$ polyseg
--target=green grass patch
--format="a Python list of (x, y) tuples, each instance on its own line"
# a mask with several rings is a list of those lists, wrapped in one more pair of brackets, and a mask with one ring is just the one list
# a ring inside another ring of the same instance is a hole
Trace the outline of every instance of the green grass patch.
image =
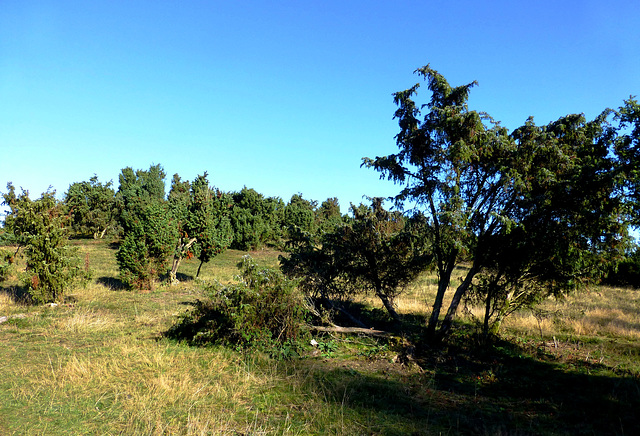
[[(92, 271), (93, 283), (70, 291), (67, 300), (56, 307), (23, 305), (15, 299), (17, 282), (5, 282), (0, 290), (0, 315), (8, 318), (0, 326), (0, 434), (190, 435), (277, 434), (302, 435), (431, 435), (448, 434), (501, 435), (640, 434), (640, 329), (637, 320), (639, 293), (628, 289), (599, 287), (559, 302), (545, 301), (542, 314), (520, 313), (505, 323), (502, 340), (489, 348), (475, 343), (475, 326), (470, 318), (463, 318), (451, 342), (444, 349), (420, 349), (407, 353), (413, 334), (420, 333), (420, 320), (428, 311), (435, 285), (432, 275), (424, 274), (398, 301), (410, 334), (382, 338), (324, 333), (313, 335), (319, 346), (307, 348), (302, 359), (278, 362), (259, 353), (238, 352), (217, 346), (194, 347), (164, 338), (164, 334), (196, 298), (202, 298), (202, 284), (194, 278), (198, 260), (184, 260), (178, 287), (160, 286), (153, 292), (126, 291), (117, 286), (116, 247), (102, 241), (75, 241)], [(239, 272), (236, 266), (245, 252), (229, 250), (202, 267), (201, 279), (230, 283)], [(374, 299), (360, 301), (362, 314), (377, 328), (389, 327)], [(278, 253), (267, 250), (249, 254), (262, 266), (276, 266)]]

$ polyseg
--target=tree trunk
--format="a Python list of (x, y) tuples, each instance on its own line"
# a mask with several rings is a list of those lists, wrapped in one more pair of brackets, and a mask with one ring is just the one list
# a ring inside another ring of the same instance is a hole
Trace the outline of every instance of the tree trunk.
[(170, 283), (172, 285), (178, 284), (179, 282), (177, 279), (177, 271), (183, 257), (181, 253), (186, 253), (189, 249), (197, 240), (197, 238), (192, 238), (175, 252), (181, 254), (175, 254), (174, 257), (172, 267), (169, 273)]
[(445, 295), (450, 283), (452, 273), (455, 266), (455, 260), (457, 257), (457, 250), (452, 255), (447, 263), (445, 263), (439, 272), (438, 289), (431, 314), (427, 325), (426, 338), (428, 342), (434, 341), (436, 334), (436, 330), (444, 298)]
[(489, 334), (497, 335), (500, 329), (501, 324), (511, 311), (511, 306), (514, 296), (514, 292), (509, 292), (506, 297), (504, 302), (498, 313), (495, 320), (488, 330)]
[(492, 311), (491, 308), (492, 293), (492, 289), (490, 288), (489, 288), (485, 303), (485, 310), (483, 326), (483, 334), (485, 338), (487, 338), (489, 334), (489, 322)]
[(399, 322), (401, 319), (400, 315), (396, 311), (394, 306), (393, 299), (390, 299), (388, 296), (381, 292), (376, 292), (377, 295), (380, 299), (388, 312), (394, 320), (394, 321)]
[(93, 239), (103, 239), (105, 234), (108, 229), (108, 227), (105, 227), (102, 231), (99, 230), (93, 233)]
[[(485, 312), (483, 326), (483, 334), (486, 340), (489, 336), (489, 335), (493, 333), (493, 328), (490, 324), (490, 319), (495, 309), (491, 306), (497, 301), (499, 289), (498, 283), (501, 278), (502, 274), (500, 271), (496, 276), (491, 282), (487, 288), (487, 293), (485, 303)], [(498, 328), (501, 321), (500, 313), (496, 321), (498, 324)]]
[(479, 265), (475, 262), (467, 274), (463, 283), (458, 286), (451, 302), (449, 308), (437, 334), (436, 339), (439, 342), (443, 340), (449, 333), (460, 303), (462, 299), (468, 290), (473, 280), (479, 269)]
[(204, 263), (204, 261), (201, 261), (197, 270), (196, 277), (197, 278), (198, 278), (201, 270), (201, 268)]
[(179, 283), (178, 279), (177, 278), (177, 271), (183, 257), (176, 255), (173, 260), (172, 267), (169, 273), (170, 283), (171, 285), (175, 285)]

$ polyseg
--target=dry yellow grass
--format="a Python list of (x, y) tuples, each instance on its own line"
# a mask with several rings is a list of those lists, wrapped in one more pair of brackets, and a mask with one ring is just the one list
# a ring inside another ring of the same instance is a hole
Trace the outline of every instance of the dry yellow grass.
[(9, 294), (0, 292), (0, 316), (4, 315), (4, 313), (14, 308), (15, 307), (15, 303), (12, 298)]
[(107, 312), (101, 313), (93, 309), (81, 308), (74, 311), (70, 317), (60, 318), (53, 325), (52, 327), (72, 333), (78, 333), (84, 331), (88, 331), (99, 332), (117, 328), (123, 324), (115, 318), (115, 317)]
[[(350, 364), (338, 359), (328, 362), (309, 360), (296, 363), (295, 370), (274, 362), (252, 361), (253, 357), (218, 348), (195, 348), (162, 339), (161, 334), (187, 306), (181, 304), (198, 297), (195, 281), (176, 288), (159, 288), (157, 292), (144, 294), (114, 289), (104, 285), (108, 279), (72, 291), (68, 301), (56, 308), (20, 306), (6, 294), (0, 293), (0, 314), (23, 314), (27, 317), (0, 327), (0, 371), (2, 379), (0, 430), (28, 434), (137, 434), (154, 435), (297, 434), (385, 434), (380, 422), (388, 420), (398, 427), (407, 419), (374, 408), (360, 407), (353, 397), (370, 391), (377, 396), (396, 388), (384, 379), (345, 370)], [(636, 293), (623, 289), (596, 287), (588, 292), (579, 293), (559, 302), (550, 299), (541, 306), (549, 314), (539, 319), (526, 310), (506, 319), (503, 329), (506, 333), (549, 338), (561, 331), (578, 336), (602, 335), (639, 340), (640, 300)], [(424, 274), (396, 300), (399, 313), (429, 315), (437, 287), (433, 274)], [(92, 265), (98, 265), (102, 255), (92, 244), (89, 248)], [(469, 314), (460, 311), (461, 318), (482, 317), (482, 308), (470, 308)], [(455, 277), (445, 303), (445, 309), (460, 278)], [(380, 300), (367, 296), (362, 301), (381, 308)], [(595, 356), (593, 351), (582, 358), (601, 360), (605, 354)], [(112, 275), (101, 271), (95, 278)], [(364, 389), (351, 388), (362, 382)], [(233, 271), (230, 265), (224, 273)]]

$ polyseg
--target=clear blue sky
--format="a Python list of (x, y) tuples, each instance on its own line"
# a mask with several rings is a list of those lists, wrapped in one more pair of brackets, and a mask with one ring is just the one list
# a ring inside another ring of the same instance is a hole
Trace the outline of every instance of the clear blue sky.
[(607, 107), (619, 107), (626, 97), (640, 94), (640, 1), (381, 1), (236, 1), (0, 0), (0, 191), (5, 192), (7, 181), (29, 190), (33, 199), (52, 185), (61, 197), (71, 183), (89, 179), (95, 173), (103, 183), (113, 179), (116, 189), (121, 168), (147, 169), (151, 164), (162, 164), (168, 174), (167, 187), (174, 172), (189, 180), (208, 170), (211, 183), (227, 192), (247, 187), (288, 201), (295, 192), (318, 201), (337, 196), (345, 212), (350, 202), (359, 203), (363, 196), (389, 196), (399, 189), (370, 169), (360, 168), (361, 158), (396, 152), (392, 93), (410, 87), (419, 80), (412, 71), (429, 63), (455, 86), (479, 80), (469, 99), (472, 109), (485, 110), (511, 130), (521, 125), (531, 114), (540, 125), (567, 114), (584, 112), (591, 119)]

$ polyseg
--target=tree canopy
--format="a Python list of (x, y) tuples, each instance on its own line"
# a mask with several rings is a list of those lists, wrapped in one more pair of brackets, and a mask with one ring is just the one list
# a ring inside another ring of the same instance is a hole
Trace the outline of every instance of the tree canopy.
[(120, 278), (126, 285), (142, 289), (152, 289), (158, 276), (166, 271), (167, 259), (174, 250), (177, 237), (177, 230), (164, 195), (164, 179), (166, 175), (160, 164), (145, 170), (134, 171), (128, 167), (122, 170), (119, 178), (120, 184), (116, 197), (119, 221), (123, 229), (123, 237), (116, 255), (120, 269)]
[(76, 236), (85, 237), (92, 237), (95, 239), (100, 239), (104, 237), (107, 232), (115, 230), (116, 223), (114, 210), (115, 200), (115, 192), (112, 186), (112, 182), (103, 183), (99, 182), (98, 178), (95, 174), (89, 181), (77, 182), (70, 185), (64, 197), (64, 203), (70, 216), (72, 229)]
[(420, 232), (423, 222), (419, 219), (408, 219), (399, 212), (387, 211), (383, 206), (383, 198), (373, 198), (371, 206), (361, 205), (351, 207), (351, 217), (344, 222), (337, 223), (333, 228), (315, 235), (300, 230), (289, 257), (280, 259), (283, 271), (289, 276), (300, 278), (300, 286), (309, 296), (319, 296), (323, 299), (334, 297), (345, 297), (350, 298), (358, 294), (372, 293), (380, 300), (391, 317), (397, 321), (400, 317), (395, 308), (395, 299), (405, 287), (424, 269), (429, 256), (424, 245), (424, 237)]
[(183, 182), (176, 173), (173, 178), (168, 198), (169, 206), (177, 227), (178, 234), (172, 267), (169, 274), (172, 284), (177, 282), (176, 274), (181, 261), (185, 257), (196, 256), (201, 261), (198, 274), (203, 263), (207, 262), (230, 245), (233, 239), (233, 233), (228, 215), (232, 202), (231, 196), (209, 186), (206, 172), (202, 175), (198, 175), (193, 183)]
[[(431, 97), (426, 104), (415, 102), (420, 84), (393, 94), (400, 131), (396, 137), (398, 152), (387, 156), (364, 159), (363, 165), (374, 169), (402, 187), (395, 199), (398, 204), (424, 210), (429, 220), (429, 235), (434, 251), (434, 264), (439, 277), (438, 290), (427, 326), (427, 338), (432, 341), (441, 339), (448, 334), (460, 303), (474, 289), (504, 308), (524, 287), (536, 284), (534, 294), (562, 292), (598, 275), (607, 263), (615, 259), (624, 245), (625, 227), (622, 182), (627, 176), (614, 153), (617, 140), (616, 130), (610, 123), (612, 111), (606, 110), (592, 121), (587, 121), (583, 115), (569, 115), (545, 126), (536, 126), (532, 118), (511, 134), (488, 114), (468, 109), (468, 96), (475, 82), (453, 88), (443, 76), (429, 66), (416, 70), (427, 82)], [(456, 289), (444, 319), (440, 319), (445, 294), (449, 287), (454, 266), (465, 260), (471, 262), (468, 272)]]

